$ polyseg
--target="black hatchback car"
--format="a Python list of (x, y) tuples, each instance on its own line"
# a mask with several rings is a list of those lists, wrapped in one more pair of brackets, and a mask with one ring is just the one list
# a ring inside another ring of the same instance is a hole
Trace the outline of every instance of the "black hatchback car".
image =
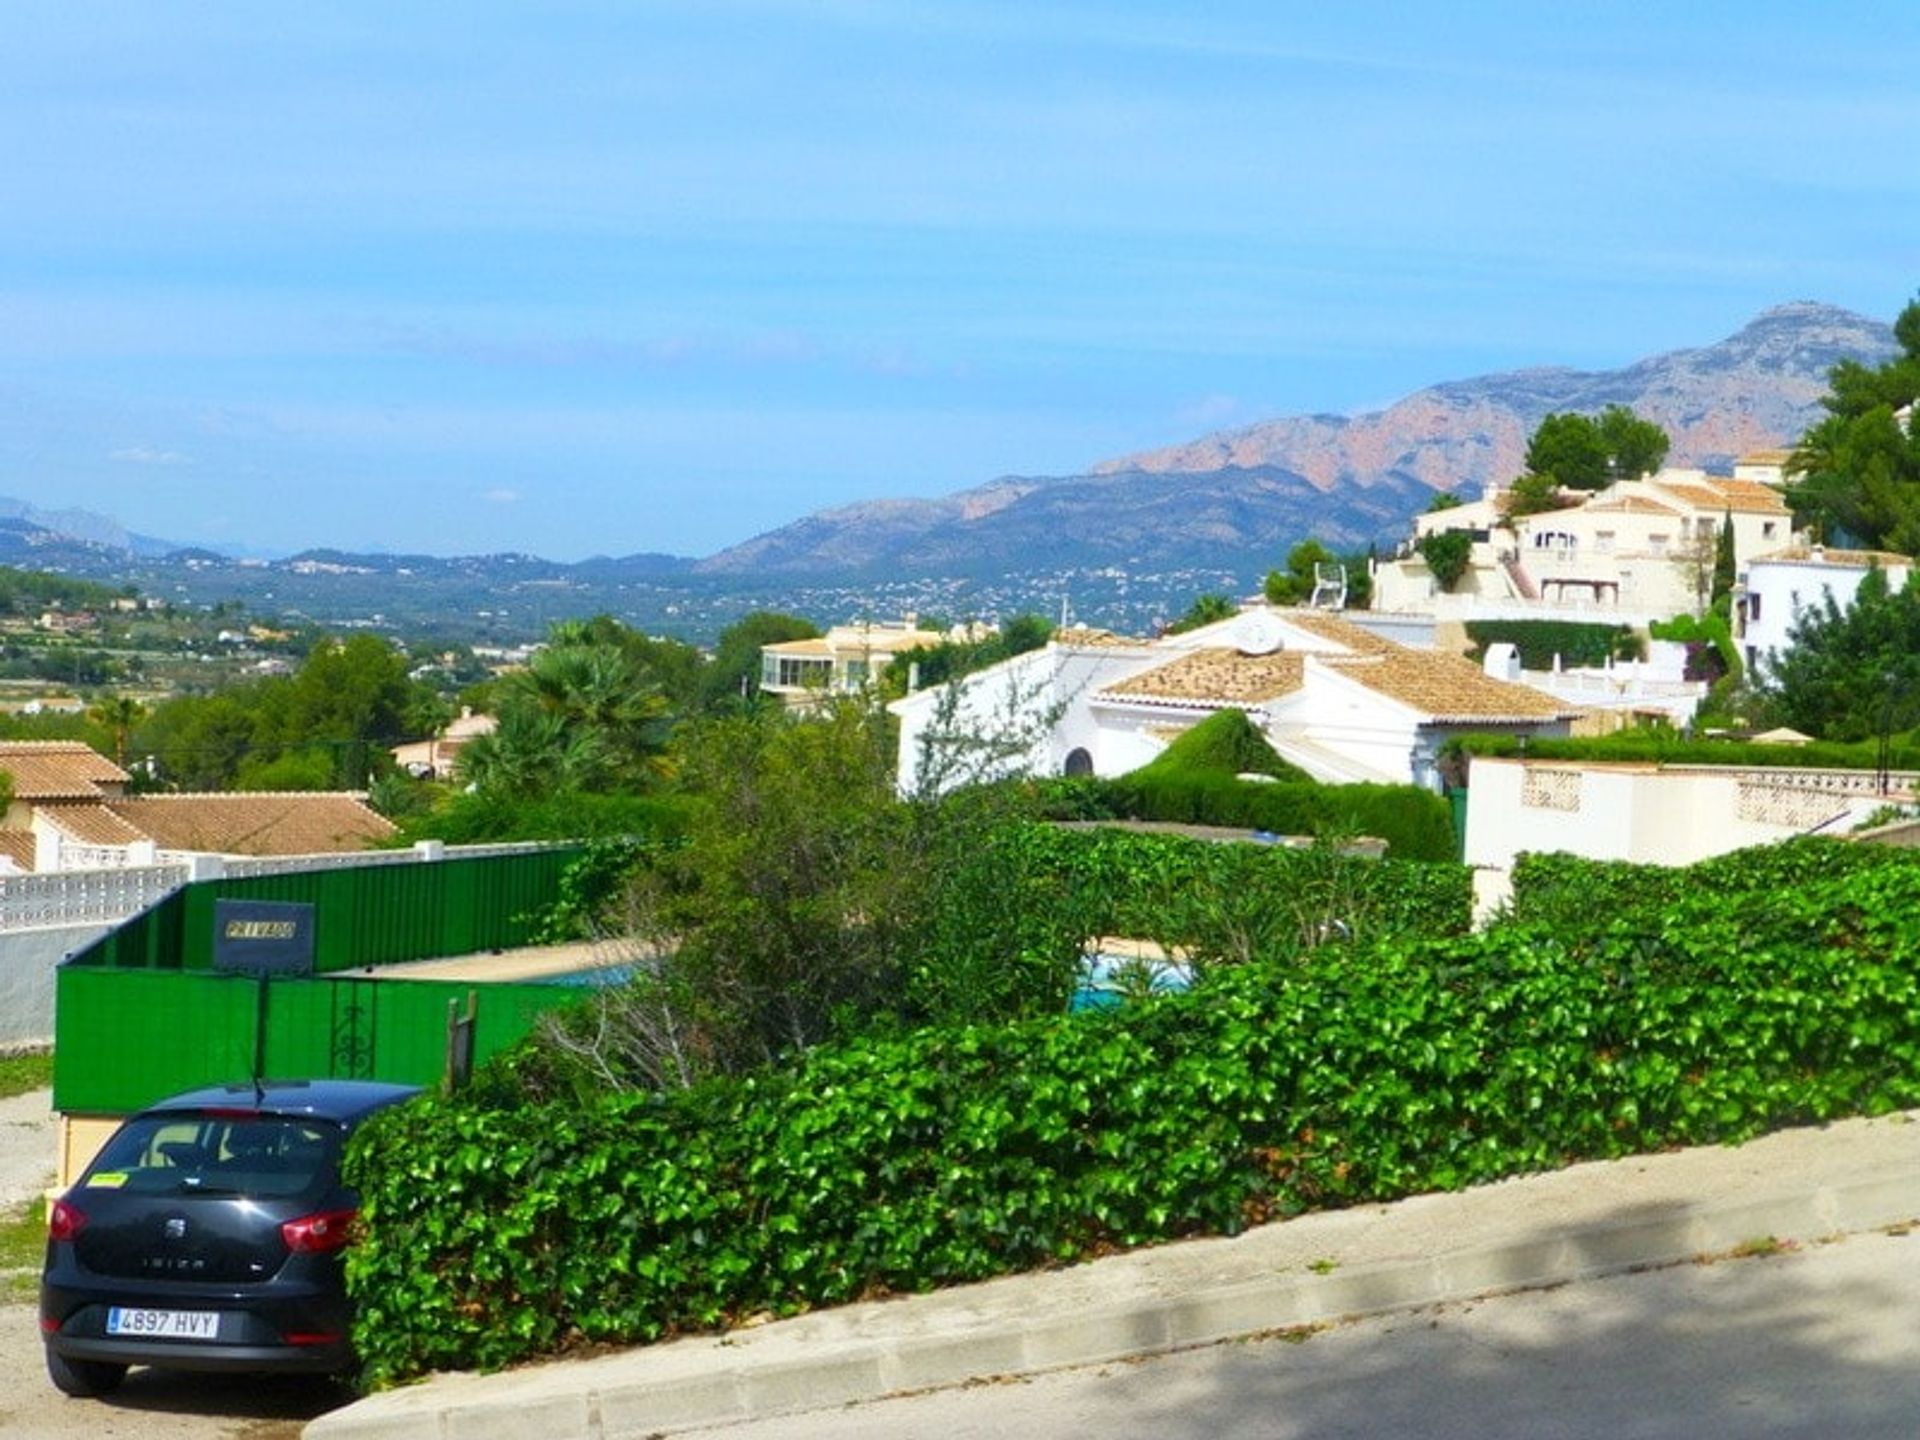
[(341, 1372), (353, 1364), (341, 1259), (356, 1214), (357, 1196), (341, 1185), (338, 1166), (345, 1137), (363, 1119), (418, 1092), (416, 1087), (362, 1081), (318, 1080), (202, 1089), (167, 1099), (127, 1120), (51, 1211), (39, 1316), (51, 1380), (69, 1396), (95, 1396), (116, 1388), (131, 1365), (207, 1371)]

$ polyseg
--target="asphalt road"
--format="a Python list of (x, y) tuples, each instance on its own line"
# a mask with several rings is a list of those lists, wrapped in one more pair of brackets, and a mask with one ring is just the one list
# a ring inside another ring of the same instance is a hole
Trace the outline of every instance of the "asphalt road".
[(215, 1377), (134, 1370), (119, 1392), (104, 1400), (71, 1400), (57, 1392), (46, 1378), (34, 1307), (11, 1303), (0, 1307), (0, 1436), (10, 1440), (297, 1440), (306, 1421), (352, 1398), (326, 1382), (293, 1378)]
[(701, 1432), (709, 1440), (954, 1440), (1151, 1437), (1160, 1440), (1550, 1440), (1605, 1436), (1615, 1440), (1911, 1440), (1920, 1435), (1920, 1231), (1908, 1236), (1869, 1234), (1784, 1255), (1726, 1259), (1408, 1313), (1293, 1337), (1243, 1341), (1132, 1363), (1069, 1371)]

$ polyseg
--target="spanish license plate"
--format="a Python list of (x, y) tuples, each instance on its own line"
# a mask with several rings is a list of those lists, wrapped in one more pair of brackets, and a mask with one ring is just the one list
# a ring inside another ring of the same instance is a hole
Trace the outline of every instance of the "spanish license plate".
[(219, 1313), (138, 1308), (109, 1307), (106, 1330), (109, 1335), (202, 1340), (212, 1340), (218, 1337)]

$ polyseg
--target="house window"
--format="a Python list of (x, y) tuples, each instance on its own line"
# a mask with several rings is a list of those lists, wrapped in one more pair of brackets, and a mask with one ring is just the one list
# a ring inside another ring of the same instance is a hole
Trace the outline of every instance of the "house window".
[(1765, 521), (1762, 525), (1762, 536), (1769, 539), (1774, 538), (1776, 531), (1776, 522), (1772, 521)]
[(830, 679), (832, 667), (830, 660), (821, 659), (778, 656), (776, 669), (772, 678), (773, 685), (786, 688), (824, 687)]
[(1595, 547), (1598, 552), (1604, 554), (1609, 554), (1613, 552), (1615, 543), (1615, 532), (1609, 531), (1597, 531), (1595, 538)]
[(1649, 546), (1651, 553), (1657, 556), (1666, 554), (1669, 542), (1669, 538), (1665, 533), (1649, 535)]
[(1067, 754), (1064, 764), (1064, 774), (1070, 777), (1087, 776), (1093, 774), (1093, 762), (1089, 751), (1083, 747), (1076, 747)]
[(1750, 593), (1748, 597), (1748, 618), (1750, 622), (1759, 620), (1761, 613), (1761, 595), (1757, 593)]

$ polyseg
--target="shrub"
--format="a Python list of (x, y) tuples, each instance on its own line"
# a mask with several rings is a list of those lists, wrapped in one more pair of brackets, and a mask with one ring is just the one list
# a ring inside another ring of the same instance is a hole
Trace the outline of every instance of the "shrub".
[(1470, 872), (1460, 865), (1367, 860), (1322, 847), (1306, 851), (1253, 843), (1218, 843), (1104, 826), (1081, 830), (1028, 822), (1002, 828), (948, 876), (920, 938), (920, 950), (907, 978), (907, 1014), (928, 1021), (1002, 1020), (1060, 1012), (1070, 997), (1087, 940), (1102, 935), (1142, 936), (1197, 955), (1199, 963), (1294, 960), (1329, 936), (1437, 935), (1465, 933), (1472, 915)]
[(1231, 708), (1214, 713), (1175, 738), (1162, 753), (1140, 770), (1159, 775), (1235, 775), (1252, 773), (1301, 782), (1310, 781), (1308, 774), (1283, 759), (1244, 712)]
[(1683, 906), (1704, 894), (1728, 899), (1821, 887), (1862, 871), (1920, 867), (1920, 852), (1824, 837), (1800, 837), (1777, 844), (1751, 847), (1680, 868), (1590, 859), (1560, 852), (1523, 854), (1513, 869), (1512, 921), (1550, 929), (1564, 938), (1586, 937), (1614, 929), (1650, 934), (1670, 925)]
[(1168, 774), (1145, 769), (1098, 784), (1104, 786), (1110, 808), (1124, 818), (1248, 828), (1282, 835), (1340, 837), (1371, 836), (1387, 841), (1389, 855), (1398, 859), (1452, 860), (1459, 851), (1446, 803), (1441, 797), (1414, 786), (1245, 782), (1225, 776)]
[(1910, 917), (1920, 902), (1920, 866), (1876, 865), (1830, 881), (1733, 896), (1701, 890), (1655, 933), (1603, 932), (1570, 944), (1541, 927), (1512, 923), (1482, 934), (1324, 950), (1313, 961), (1224, 968), (1194, 990), (1104, 1014), (930, 1029), (813, 1050), (789, 1068), (665, 1095), (623, 1094), (546, 1107), (494, 1108), (486, 1096), (428, 1099), (379, 1115), (350, 1142), (345, 1174), (363, 1195), (365, 1237), (346, 1260), (357, 1344), (375, 1384), (436, 1368), (494, 1368), (573, 1346), (641, 1342), (878, 1294), (928, 1289), (1190, 1234), (1231, 1233), (1274, 1216), (1455, 1188), (1582, 1159), (1749, 1138), (1771, 1127), (1920, 1105), (1920, 975)]
[(686, 833), (686, 804), (678, 797), (616, 793), (600, 794), (571, 792), (530, 799), (515, 799), (462, 793), (426, 814), (406, 818), (398, 844), (410, 844), (421, 839), (440, 839), (452, 845), (522, 840), (563, 840), (626, 837), (673, 838)]
[(1524, 669), (1551, 670), (1556, 654), (1566, 666), (1602, 666), (1610, 659), (1635, 659), (1643, 652), (1639, 639), (1628, 626), (1559, 621), (1468, 621), (1465, 628), (1473, 647), (1473, 658), (1482, 658), (1493, 643), (1510, 643), (1516, 646)]

